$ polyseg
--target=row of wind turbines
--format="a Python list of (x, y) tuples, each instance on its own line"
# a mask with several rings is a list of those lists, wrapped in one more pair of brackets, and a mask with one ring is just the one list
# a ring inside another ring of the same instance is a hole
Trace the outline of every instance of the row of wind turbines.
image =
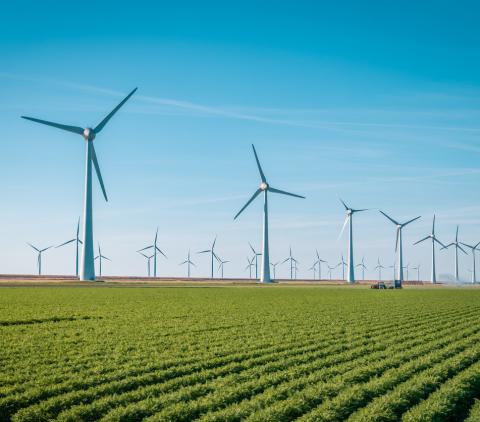
[[(92, 182), (92, 167), (94, 168), (105, 200), (109, 201), (106, 192), (94, 146), (94, 140), (110, 120), (138, 89), (134, 88), (95, 128), (67, 125), (25, 116), (20, 116), (30, 121), (49, 126), (82, 136), (86, 143), (84, 202), (83, 219), (83, 243), (79, 237), (80, 227), (78, 223), (76, 238), (63, 243), (59, 247), (76, 241), (77, 256), (76, 261), (76, 273), (80, 280), (95, 281), (95, 259), (99, 260), (101, 275), (101, 267), (102, 259), (109, 259), (102, 255), (99, 245), (98, 255), (94, 257)], [(260, 256), (260, 282), (265, 283), (273, 282), (270, 271), (271, 264), (269, 246), (268, 207), (268, 193), (274, 193), (304, 199), (306, 197), (275, 188), (268, 183), (255, 148), (252, 144), (253, 153), (260, 176), (260, 184), (251, 197), (234, 217), (235, 221), (244, 211), (260, 194), (263, 198), (262, 252), (258, 254), (253, 248), (255, 263)], [(418, 244), (430, 239), (432, 250), (432, 266), (431, 279), (432, 283), (436, 283), (435, 251), (435, 243), (440, 244), (444, 250), (454, 245), (455, 249), (455, 275), (458, 281), (458, 250), (466, 254), (462, 245), (470, 249), (473, 257), (473, 268), (472, 281), (476, 282), (475, 267), (475, 251), (479, 249), (480, 243), (473, 246), (458, 242), (458, 228), (455, 241), (448, 245), (444, 245), (435, 235), (435, 215), (431, 233), (414, 244)], [(346, 215), (341, 235), (348, 223), (347, 282), (355, 283), (354, 247), (353, 238), (353, 214), (368, 210), (350, 208), (342, 200)], [(420, 218), (420, 216), (403, 223), (398, 222), (382, 211), (379, 211), (396, 226), (396, 241), (395, 245), (396, 255), (397, 280), (403, 282), (403, 256), (402, 231), (406, 226)], [(150, 259), (154, 259), (154, 277), (157, 272), (157, 252), (166, 257), (157, 245), (158, 235), (158, 229), (153, 244), (138, 250), (147, 260), (150, 269)], [(214, 251), (216, 238), (210, 249), (199, 252), (211, 254), (211, 274), (213, 278), (215, 260), (217, 261), (223, 274), (223, 266), (230, 261), (224, 261), (217, 256)], [(292, 278), (297, 269), (297, 261), (292, 257), (290, 249), (290, 256), (283, 262), (290, 262), (290, 274)], [(48, 248), (41, 249), (30, 245), (38, 254), (37, 263), (40, 274), (41, 272), (41, 256)], [(187, 265), (190, 276), (190, 266), (195, 265), (191, 260), (189, 251), (187, 259), (180, 265)], [(78, 257), (79, 247), (82, 247), (80, 263)], [(276, 267), (277, 263), (272, 265), (274, 273)], [(362, 262), (364, 271), (366, 266)]]

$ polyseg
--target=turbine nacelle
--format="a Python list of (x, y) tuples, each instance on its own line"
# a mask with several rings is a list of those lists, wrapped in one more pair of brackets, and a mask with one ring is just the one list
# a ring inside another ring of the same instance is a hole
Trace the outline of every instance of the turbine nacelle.
[(86, 141), (90, 140), (94, 140), (96, 135), (94, 129), (88, 127), (83, 130), (83, 134), (82, 135)]
[(261, 191), (265, 191), (268, 190), (269, 185), (265, 182), (262, 182), (260, 185), (260, 189)]

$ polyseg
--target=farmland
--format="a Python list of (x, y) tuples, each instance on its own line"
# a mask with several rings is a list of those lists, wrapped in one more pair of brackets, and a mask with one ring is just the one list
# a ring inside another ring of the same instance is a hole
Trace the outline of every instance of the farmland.
[(359, 288), (272, 286), (222, 286), (218, 287), (81, 288), (25, 287), (0, 289), (0, 351), (2, 370), (0, 374), (0, 419), (17, 421), (70, 420), (225, 421), (281, 421), (285, 420), (318, 421), (407, 421), (480, 420), (480, 374), (480, 289), (406, 289), (402, 291), (377, 291)]

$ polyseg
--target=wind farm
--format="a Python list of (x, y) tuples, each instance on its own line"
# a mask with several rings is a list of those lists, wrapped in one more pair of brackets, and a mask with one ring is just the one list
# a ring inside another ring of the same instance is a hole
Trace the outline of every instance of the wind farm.
[(105, 2), (75, 4), (54, 2), (8, 2), (2, 7), (0, 88), (0, 123), (2, 128), (0, 234), (0, 421), (343, 422), (480, 422), (480, 278), (478, 272), (480, 244), (480, 122), (480, 68), (478, 19), (480, 4), (369, 2), (213, 2)]

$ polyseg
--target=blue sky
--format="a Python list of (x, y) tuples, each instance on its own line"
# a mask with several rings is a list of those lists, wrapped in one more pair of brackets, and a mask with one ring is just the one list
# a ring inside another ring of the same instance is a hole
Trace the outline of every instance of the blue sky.
[[(476, 2), (403, 2), (336, 2), (326, 6), (315, 2), (246, 2), (234, 7), (223, 2), (137, 2), (125, 9), (112, 2), (72, 4), (50, 1), (19, 6), (13, 3), (0, 5), (3, 21), (0, 31), (0, 123), (3, 129), (3, 149), (0, 159), (0, 191), (5, 205), (0, 210), (0, 273), (34, 273), (36, 257), (24, 242), (42, 245), (57, 244), (72, 237), (83, 205), (84, 143), (80, 137), (20, 120), (20, 114), (81, 126), (96, 125), (133, 86), (140, 89), (95, 141), (109, 200), (106, 204), (96, 183), (94, 201), (95, 240), (101, 242), (103, 253), (114, 261), (104, 265), (105, 274), (144, 274), (145, 262), (134, 251), (150, 242), (158, 225), (161, 245), (170, 259), (160, 263), (161, 275), (181, 275), (187, 270), (178, 266), (188, 252), (205, 249), (217, 233), (218, 254), (233, 262), (224, 268), (226, 276), (242, 276), (250, 242), (260, 248), (261, 201), (256, 202), (235, 222), (232, 218), (258, 186), (259, 180), (250, 144), (254, 142), (271, 185), (307, 196), (305, 201), (278, 196), (270, 198), (272, 262), (286, 257), (290, 244), (300, 263), (300, 276), (307, 276), (315, 248), (332, 264), (346, 251), (346, 238), (336, 241), (344, 219), (339, 196), (354, 207), (374, 209), (354, 219), (356, 260), (364, 255), (370, 268), (380, 256), (385, 265), (393, 265), (394, 227), (375, 210), (381, 209), (402, 220), (422, 215), (422, 219), (405, 230), (405, 260), (416, 266), (420, 262), (425, 279), (430, 268), (428, 245), (410, 246), (429, 232), (433, 213), (437, 213), (439, 239), (450, 243), (458, 223), (465, 243), (479, 242), (480, 78), (479, 31), (475, 18), (480, 11)], [(73, 272), (73, 247), (46, 252), (43, 266), (48, 274)], [(439, 253), (439, 274), (452, 274), (453, 251)], [(208, 275), (208, 257), (195, 255), (195, 275)], [(467, 279), (471, 258), (462, 258), (462, 276)], [(277, 273), (285, 277), (289, 271), (285, 264)]]

